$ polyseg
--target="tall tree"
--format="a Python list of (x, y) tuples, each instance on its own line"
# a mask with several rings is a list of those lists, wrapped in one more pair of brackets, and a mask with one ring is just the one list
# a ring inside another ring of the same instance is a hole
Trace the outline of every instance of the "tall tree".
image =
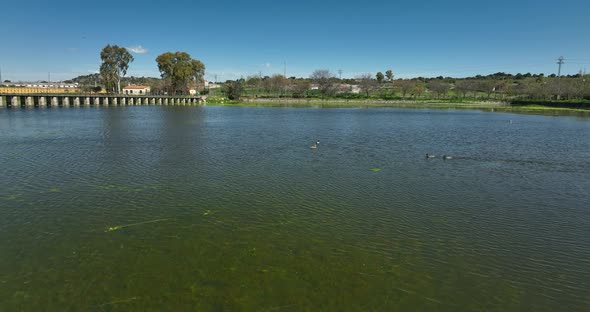
[(376, 77), (378, 83), (381, 84), (383, 81), (385, 77), (384, 76), (382, 72), (377, 72)]
[(393, 80), (394, 74), (393, 76), (393, 71), (389, 69), (389, 70), (386, 71), (385, 76), (386, 76), (388, 81), (392, 82)]
[(126, 48), (115, 45), (111, 46), (110, 44), (103, 48), (100, 55), (101, 57), (102, 63), (100, 67), (100, 73), (103, 79), (106, 89), (112, 91), (116, 87), (117, 94), (121, 92), (121, 79), (126, 75), (129, 65), (135, 58), (128, 52)]
[(189, 85), (191, 81), (197, 82), (203, 79), (205, 72), (205, 66), (201, 61), (194, 59), (186, 52), (167, 52), (158, 56), (156, 59), (161, 76), (166, 82), (168, 90), (171, 94), (177, 94), (177, 92), (181, 92), (183, 94), (187, 94), (189, 90)]

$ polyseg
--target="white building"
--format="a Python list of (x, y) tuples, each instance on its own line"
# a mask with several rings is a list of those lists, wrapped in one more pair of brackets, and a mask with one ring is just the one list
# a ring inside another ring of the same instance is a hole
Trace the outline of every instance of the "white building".
[(208, 81), (209, 80), (204, 80), (204, 87), (209, 89), (213, 89), (221, 87), (220, 86), (220, 85), (216, 83)]
[(148, 86), (134, 85), (130, 85), (128, 86), (127, 86), (122, 89), (122, 93), (128, 95), (126, 94), (133, 95), (142, 95), (149, 94), (150, 92), (150, 87)]

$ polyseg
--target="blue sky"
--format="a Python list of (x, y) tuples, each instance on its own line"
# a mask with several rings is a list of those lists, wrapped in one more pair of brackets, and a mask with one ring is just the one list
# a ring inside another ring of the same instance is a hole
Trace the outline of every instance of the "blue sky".
[(172, 1), (153, 4), (147, 1), (1, 1), (0, 65), (3, 79), (17, 80), (46, 80), (50, 71), (52, 80), (61, 80), (97, 71), (100, 64), (99, 52), (107, 43), (138, 49), (127, 75), (142, 76), (159, 76), (155, 59), (159, 54), (169, 51), (185, 51), (206, 64), (208, 80), (216, 74), (219, 80), (233, 79), (259, 73), (270, 75), (283, 72), (283, 62), (287, 62), (287, 75), (307, 77), (314, 69), (343, 70), (343, 78), (392, 69), (397, 77), (436, 76), (441, 75), (459, 77), (497, 72), (534, 72), (553, 73), (557, 71), (556, 59), (562, 54), (566, 59), (563, 73), (575, 73), (584, 68), (590, 69), (590, 1), (574, 0), (550, 1), (499, 0), (493, 1), (458, 0), (438, 1), (285, 1), (232, 1), (220, 0), (198, 1)]

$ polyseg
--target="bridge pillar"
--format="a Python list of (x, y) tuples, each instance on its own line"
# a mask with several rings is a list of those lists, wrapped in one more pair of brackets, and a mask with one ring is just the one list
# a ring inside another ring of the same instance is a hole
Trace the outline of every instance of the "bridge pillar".
[(118, 99), (117, 97), (113, 97), (110, 102), (111, 105), (116, 106), (118, 105)]
[(91, 102), (91, 98), (89, 97), (84, 97), (84, 106), (90, 106)]
[(93, 102), (94, 105), (99, 106), (100, 104), (100, 98), (98, 97), (94, 97)]
[(50, 105), (53, 107), (57, 107), (59, 106), (58, 97), (54, 97), (56, 96), (52, 97), (51, 98), (50, 102), (51, 101)]
[(164, 105), (168, 105), (169, 104), (169, 100), (170, 99), (166, 98), (164, 100)]
[(4, 97), (2, 96), (0, 96), (0, 108), (4, 107), (5, 103), (4, 105)]
[(26, 106), (34, 106), (33, 98), (31, 96), (27, 96), (25, 99)]
[(40, 98), (39, 96), (38, 103), (39, 107), (46, 107), (47, 105), (47, 97), (43, 96), (41, 96)]
[(10, 106), (14, 108), (19, 107), (20, 107), (20, 104), (17, 96), (12, 96), (10, 100)]
[(163, 103), (162, 98), (158, 98), (156, 101), (157, 105), (162, 105)]
[(121, 98), (121, 105), (125, 106), (127, 103), (127, 102), (126, 98), (122, 97), (124, 98)]
[(63, 98), (63, 107), (69, 107), (70, 105), (70, 97), (67, 96)]
[(134, 105), (135, 103), (134, 104), (134, 99), (133, 98), (129, 98), (128, 106), (129, 105)]
[(80, 97), (74, 97), (73, 101), (73, 105), (76, 107), (79, 107), (81, 105), (80, 101)]

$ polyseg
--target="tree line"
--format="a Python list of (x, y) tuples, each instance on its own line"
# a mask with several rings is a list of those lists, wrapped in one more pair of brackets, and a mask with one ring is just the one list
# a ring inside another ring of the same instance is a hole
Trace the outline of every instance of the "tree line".
[[(409, 98), (446, 99), (495, 99), (499, 100), (514, 99), (563, 100), (590, 100), (590, 76), (582, 73), (559, 77), (555, 75), (533, 74), (515, 74), (497, 73), (485, 76), (478, 75), (473, 77), (463, 78), (442, 77), (427, 78), (421, 77), (409, 79), (395, 79), (392, 69), (384, 72), (378, 72), (374, 75), (368, 73), (359, 75), (354, 78), (341, 79), (329, 70), (321, 69), (315, 71), (307, 78), (285, 77), (279, 74), (271, 76), (265, 76), (255, 75), (233, 81), (226, 81), (226, 86), (231, 85), (233, 99), (241, 96), (266, 97), (354, 98), (405, 99)], [(240, 94), (236, 94), (236, 90), (241, 90)]]

